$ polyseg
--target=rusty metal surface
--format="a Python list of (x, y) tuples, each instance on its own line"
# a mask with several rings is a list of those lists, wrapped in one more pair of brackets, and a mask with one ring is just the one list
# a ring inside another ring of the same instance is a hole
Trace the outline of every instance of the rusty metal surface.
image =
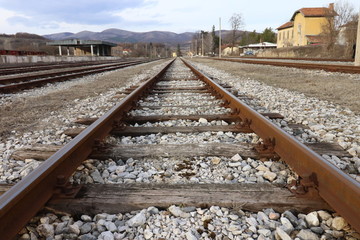
[(305, 69), (317, 69), (332, 72), (353, 73), (360, 73), (360, 67), (356, 66), (344, 65), (322, 64), (310, 63), (301, 63), (289, 62), (271, 61), (249, 60), (243, 59), (221, 58), (209, 58), (209, 59), (225, 61), (236, 62), (252, 64), (270, 65), (274, 66), (291, 67)]
[(305, 179), (312, 179), (313, 183), (320, 196), (354, 227), (358, 231), (360, 231), (360, 183), (356, 181), (339, 169), (324, 159), (306, 146), (262, 116), (226, 90), (196, 69), (190, 64), (184, 61), (200, 78), (208, 84), (225, 99), (229, 102), (229, 106), (238, 113), (239, 117), (244, 121), (248, 123), (250, 128), (260, 137), (268, 142), (273, 142), (273, 150), (300, 176)]
[(82, 132), (69, 143), (62, 148), (37, 168), (0, 197), (0, 233), (1, 239), (10, 239), (14, 238), (24, 225), (39, 211), (58, 189), (59, 183), (59, 178), (68, 178), (76, 169), (90, 154), (94, 146), (100, 141), (106, 137), (116, 124), (124, 115), (124, 113), (131, 109), (133, 104), (164, 72), (171, 65), (171, 62), (154, 77), (148, 80), (121, 101), (114, 107)]

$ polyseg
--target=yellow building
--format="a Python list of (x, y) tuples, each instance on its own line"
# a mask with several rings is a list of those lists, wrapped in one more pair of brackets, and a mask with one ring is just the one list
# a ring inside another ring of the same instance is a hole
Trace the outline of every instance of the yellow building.
[(296, 11), (293, 15), (290, 21), (284, 24), (277, 28), (278, 32), (277, 41), (277, 48), (287, 47), (294, 46), (302, 46), (310, 44), (316, 44), (321, 42), (320, 34), (323, 32), (325, 25), (329, 24), (329, 20), (336, 15), (333, 3), (331, 3), (328, 8), (324, 7), (320, 8), (302, 8)]

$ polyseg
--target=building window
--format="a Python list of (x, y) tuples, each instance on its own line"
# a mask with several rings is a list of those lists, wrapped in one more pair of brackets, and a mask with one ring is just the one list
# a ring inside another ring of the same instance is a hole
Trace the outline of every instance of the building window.
[(287, 31), (287, 39), (289, 39), (289, 31)]
[(301, 24), (299, 24), (298, 27), (298, 34), (301, 35), (301, 29), (302, 31), (301, 27)]

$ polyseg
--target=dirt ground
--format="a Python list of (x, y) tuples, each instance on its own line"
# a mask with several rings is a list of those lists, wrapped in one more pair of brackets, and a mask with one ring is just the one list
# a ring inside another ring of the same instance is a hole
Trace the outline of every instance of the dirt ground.
[(290, 68), (248, 64), (221, 61), (211, 60), (213, 59), (192, 58), (191, 61), (202, 63), (211, 67), (225, 71), (235, 76), (243, 77), (255, 80), (257, 80), (269, 85), (303, 93), (307, 96), (329, 101), (351, 109), (355, 113), (360, 114), (360, 74), (327, 73), (323, 71), (309, 70), (305, 70)]
[(47, 117), (53, 111), (59, 111), (71, 107), (75, 99), (82, 99), (95, 96), (111, 88), (124, 86), (128, 84), (133, 76), (143, 73), (146, 70), (164, 61), (163, 60), (139, 66), (134, 66), (130, 68), (121, 69), (111, 73), (96, 77), (96, 80), (86, 83), (74, 85), (70, 88), (57, 91), (52, 91), (46, 95), (28, 97), (16, 98), (10, 103), (0, 105), (0, 137), (6, 138), (11, 135), (11, 131), (24, 132), (30, 128), (33, 130), (40, 128), (41, 129), (40, 123), (42, 118)]

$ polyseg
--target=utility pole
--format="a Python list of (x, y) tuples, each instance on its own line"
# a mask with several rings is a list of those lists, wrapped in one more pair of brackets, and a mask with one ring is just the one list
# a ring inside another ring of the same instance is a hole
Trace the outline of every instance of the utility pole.
[(201, 51), (203, 57), (204, 55), (204, 43), (203, 34), (203, 30), (201, 33), (202, 40), (202, 44)]
[(360, 11), (359, 13), (358, 27), (357, 30), (357, 36), (355, 57), (355, 66), (360, 66)]
[(221, 18), (219, 18), (219, 58), (221, 58)]

